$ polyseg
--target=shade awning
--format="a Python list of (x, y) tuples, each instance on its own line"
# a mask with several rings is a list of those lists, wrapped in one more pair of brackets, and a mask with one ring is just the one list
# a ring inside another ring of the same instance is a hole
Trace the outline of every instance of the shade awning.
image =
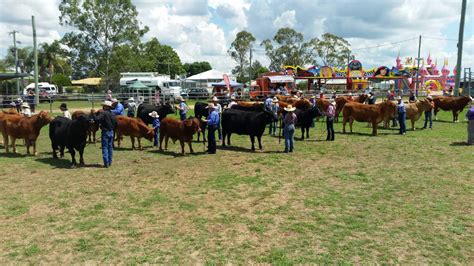
[(282, 76), (268, 76), (270, 83), (290, 83), (294, 82), (294, 78), (290, 76), (280, 75)]
[(133, 89), (147, 89), (150, 88), (141, 82), (142, 81), (137, 80), (132, 83), (133, 84), (128, 84), (127, 87)]
[(18, 78), (26, 77), (31, 76), (30, 74), (26, 73), (0, 73), (0, 81), (8, 80)]
[[(230, 81), (230, 87), (243, 87), (243, 84), (235, 82), (236, 81)], [(211, 85), (216, 87), (225, 86), (226, 86), (225, 82), (223, 81), (216, 83), (212, 83)]]
[(76, 85), (83, 85), (94, 86), (98, 86), (100, 84), (101, 80), (101, 78), (86, 78), (84, 79), (71, 81), (71, 84)]

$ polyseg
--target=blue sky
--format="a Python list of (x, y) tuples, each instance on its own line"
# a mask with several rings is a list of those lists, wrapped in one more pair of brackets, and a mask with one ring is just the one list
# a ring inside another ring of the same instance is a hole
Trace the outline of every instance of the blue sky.
[[(238, 31), (247, 30), (257, 37), (255, 58), (265, 64), (270, 63), (263, 50), (259, 45), (262, 40), (273, 37), (277, 30), (282, 27), (291, 27), (304, 34), (305, 39), (319, 37), (327, 31), (345, 38), (350, 42), (353, 48), (383, 46), (376, 48), (353, 51), (366, 68), (381, 65), (392, 66), (398, 53), (403, 58), (416, 56), (419, 34), (437, 39), (422, 38), (422, 57), (427, 57), (428, 53), (441, 64), (448, 58), (450, 69), (454, 68), (456, 57), (456, 42), (444, 39), (457, 39), (458, 34), (461, 0), (387, 0), (383, 1), (363, 0), (310, 0), (284, 1), (261, 0), (257, 1), (239, 0), (168, 0), (164, 1), (142, 0), (132, 0), (139, 13), (139, 20), (150, 27), (150, 32), (145, 35), (144, 40), (156, 37), (161, 42), (172, 46), (179, 54), (183, 62), (209, 61), (214, 68), (226, 72), (231, 70), (236, 65), (226, 52)], [(13, 42), (7, 33), (13, 29), (20, 31), (18, 38), (24, 46), (32, 44), (31, 15), (36, 17), (39, 42), (50, 42), (61, 37), (64, 33), (73, 29), (61, 27), (58, 20), (59, 12), (57, 8), (59, 0), (2, 0), (0, 4), (0, 56), (5, 56), (8, 47)], [(465, 26), (465, 34), (463, 66), (474, 67), (474, 27), (473, 0), (468, 0), (467, 18)], [(391, 45), (391, 44), (409, 39), (413, 40)]]

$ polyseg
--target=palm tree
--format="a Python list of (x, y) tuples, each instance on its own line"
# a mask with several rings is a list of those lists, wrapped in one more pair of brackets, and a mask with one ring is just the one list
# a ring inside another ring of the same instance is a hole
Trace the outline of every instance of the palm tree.
[[(41, 44), (38, 59), (40, 67), (40, 72), (44, 79), (48, 74), (50, 83), (51, 79), (55, 72), (55, 67), (60, 66), (62, 60), (61, 55), (63, 54), (63, 50), (61, 49), (59, 41), (55, 40), (52, 44), (45, 43)], [(45, 73), (47, 68), (49, 73)]]

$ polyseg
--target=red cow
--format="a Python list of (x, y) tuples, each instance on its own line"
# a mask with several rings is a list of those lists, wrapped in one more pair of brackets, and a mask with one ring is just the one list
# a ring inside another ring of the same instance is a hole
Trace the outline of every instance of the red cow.
[(135, 138), (139, 139), (138, 140), (138, 149), (142, 150), (141, 142), (141, 138), (145, 138), (151, 141), (154, 136), (154, 129), (147, 126), (142, 120), (138, 118), (134, 118), (118, 115), (116, 117), (117, 125), (116, 132), (117, 142), (118, 147), (120, 147), (122, 136), (130, 136), (132, 144), (132, 149), (135, 149)]
[(174, 141), (179, 140), (181, 145), (182, 151), (183, 156), (184, 154), (184, 143), (187, 142), (189, 146), (190, 152), (193, 153), (192, 144), (191, 142), (194, 134), (201, 131), (200, 122), (197, 118), (192, 118), (182, 121), (172, 118), (167, 117), (161, 120), (160, 133), (160, 146), (159, 150), (162, 151), (162, 142), (165, 138), (165, 150), (167, 150), (168, 143), (169, 137)]

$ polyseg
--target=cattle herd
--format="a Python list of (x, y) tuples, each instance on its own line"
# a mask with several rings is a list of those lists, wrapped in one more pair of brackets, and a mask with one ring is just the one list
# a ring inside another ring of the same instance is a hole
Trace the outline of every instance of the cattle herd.
[[(23, 139), (27, 150), (30, 155), (30, 147), (33, 146), (33, 154), (37, 155), (36, 142), (41, 130), (45, 125), (49, 124), (49, 134), (53, 157), (57, 158), (58, 150), (61, 157), (64, 156), (64, 149), (67, 148), (72, 158), (72, 166), (76, 165), (75, 155), (77, 150), (80, 156), (79, 163), (84, 164), (83, 154), (87, 141), (96, 142), (96, 133), (100, 127), (94, 122), (95, 111), (87, 112), (77, 111), (73, 113), (72, 120), (62, 117), (53, 118), (46, 112), (42, 111), (30, 117), (23, 117), (13, 109), (0, 111), (0, 131), (3, 137), (3, 145), (7, 153), (12, 149), (16, 154), (16, 139)], [(241, 101), (229, 108), (225, 108), (221, 114), (222, 136), (222, 146), (231, 145), (230, 139), (232, 134), (249, 135), (251, 142), (251, 149), (255, 151), (255, 138), (257, 138), (259, 148), (263, 149), (261, 139), (267, 125), (275, 121), (284, 114), (284, 107), (290, 104), (296, 107), (297, 122), (296, 126), (301, 128), (301, 139), (309, 138), (309, 130), (315, 118), (322, 116), (331, 103), (325, 99), (315, 99), (314, 104), (303, 98), (299, 99), (286, 96), (277, 96), (280, 111), (276, 114), (266, 109), (263, 103)], [(194, 134), (198, 132), (198, 142), (202, 133), (203, 142), (207, 141), (204, 134), (206, 125), (203, 121), (208, 115), (207, 103), (197, 102), (194, 106), (194, 116), (182, 121), (166, 116), (176, 113), (176, 108), (171, 104), (157, 105), (141, 104), (138, 108), (136, 118), (117, 116), (117, 126), (115, 132), (115, 139), (120, 147), (123, 136), (130, 136), (132, 144), (132, 149), (135, 149), (135, 137), (138, 141), (138, 149), (142, 149), (141, 138), (152, 140), (154, 135), (154, 129), (150, 127), (152, 119), (149, 115), (153, 110), (158, 113), (161, 121), (159, 150), (163, 149), (162, 142), (165, 141), (164, 149), (167, 149), (169, 139), (180, 142), (183, 155), (186, 142), (192, 154), (192, 139)], [(396, 103), (388, 100), (372, 105), (364, 104), (367, 96), (361, 95), (357, 97), (336, 97), (336, 118), (341, 112), (343, 117), (343, 132), (346, 133), (346, 123), (349, 123), (351, 133), (353, 121), (368, 122), (372, 127), (372, 134), (377, 136), (377, 125), (383, 121), (385, 126), (396, 114)], [(453, 122), (458, 122), (458, 115), (473, 98), (466, 96), (454, 97), (446, 96), (438, 96), (433, 98), (435, 115), (441, 110), (453, 112)], [(415, 123), (425, 111), (431, 111), (432, 105), (426, 98), (406, 105), (407, 113), (407, 120), (411, 120), (411, 129), (415, 130)]]

